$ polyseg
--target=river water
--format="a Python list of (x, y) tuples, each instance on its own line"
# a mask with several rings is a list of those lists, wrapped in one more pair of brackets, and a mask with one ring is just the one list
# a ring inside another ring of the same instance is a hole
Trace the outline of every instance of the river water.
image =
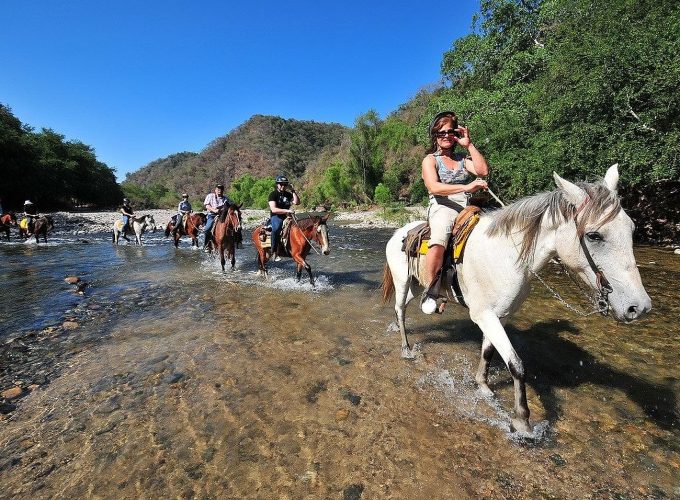
[[(309, 257), (318, 279), (315, 289), (304, 279), (297, 284), (290, 259), (273, 265), (268, 282), (255, 275), (255, 254), (247, 235), (234, 272), (221, 273), (218, 261), (190, 248), (186, 240), (177, 251), (159, 232), (147, 236), (145, 247), (112, 246), (106, 233), (78, 236), (56, 232), (48, 245), (0, 242), (0, 391), (19, 386), (24, 397), (0, 400), (0, 497), (209, 498), (680, 498), (679, 356), (680, 258), (663, 249), (636, 248), (639, 267), (654, 308), (649, 317), (627, 326), (599, 316), (578, 317), (537, 286), (508, 327), (514, 345), (525, 364), (534, 437), (519, 437), (508, 426), (513, 397), (511, 376), (495, 357), (489, 382), (497, 397), (481, 396), (473, 382), (482, 335), (458, 305), (439, 318), (421, 315), (412, 304), (407, 323), (418, 354), (415, 361), (402, 361), (392, 305), (383, 306), (378, 291), (389, 230), (356, 229), (330, 224), (331, 255)], [(551, 268), (542, 273), (574, 303), (584, 305), (573, 285)], [(88, 283), (82, 296), (63, 279), (74, 274)]]

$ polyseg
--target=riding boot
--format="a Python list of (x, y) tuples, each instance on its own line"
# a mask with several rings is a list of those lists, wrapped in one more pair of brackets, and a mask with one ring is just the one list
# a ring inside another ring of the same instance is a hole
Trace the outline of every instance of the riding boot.
[(420, 306), (422, 312), (429, 315), (435, 313), (442, 314), (447, 301), (447, 299), (439, 296), (439, 292), (441, 284), (442, 270), (441, 268), (433, 278), (432, 282), (424, 291), (421, 297), (421, 302)]

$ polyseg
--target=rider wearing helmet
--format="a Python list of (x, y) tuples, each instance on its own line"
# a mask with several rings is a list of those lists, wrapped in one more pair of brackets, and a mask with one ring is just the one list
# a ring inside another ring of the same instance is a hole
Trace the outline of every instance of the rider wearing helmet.
[(178, 213), (173, 217), (174, 219), (172, 234), (174, 235), (178, 232), (184, 221), (184, 217), (192, 212), (192, 207), (188, 199), (188, 194), (183, 192), (182, 199), (178, 205)]
[(124, 197), (123, 203), (119, 210), (122, 214), (123, 228), (122, 227), (123, 236), (126, 236), (130, 227), (130, 220), (134, 218), (134, 212), (130, 205), (130, 200)]
[(285, 176), (279, 175), (276, 179), (276, 188), (270, 195), (268, 199), (271, 215), (272, 234), (271, 243), (272, 256), (275, 261), (280, 261), (277, 250), (283, 222), (288, 215), (295, 212), (290, 205), (298, 205), (300, 202), (298, 195)]

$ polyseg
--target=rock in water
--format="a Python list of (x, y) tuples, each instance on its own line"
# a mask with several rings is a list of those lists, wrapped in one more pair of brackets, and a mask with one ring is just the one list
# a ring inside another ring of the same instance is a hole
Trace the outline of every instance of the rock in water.
[(67, 283), (72, 284), (76, 284), (80, 282), (80, 278), (76, 276), (69, 276), (64, 279), (64, 281)]

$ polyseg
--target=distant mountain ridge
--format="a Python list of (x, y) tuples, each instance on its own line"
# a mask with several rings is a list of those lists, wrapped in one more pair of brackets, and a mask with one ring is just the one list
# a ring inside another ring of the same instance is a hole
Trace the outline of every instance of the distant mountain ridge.
[(126, 176), (125, 182), (148, 188), (160, 185), (175, 193), (186, 191), (193, 197), (210, 191), (216, 182), (223, 182), (227, 187), (232, 181), (246, 173), (250, 173), (256, 177), (274, 176), (280, 173), (299, 180), (308, 167), (323, 151), (338, 147), (349, 132), (348, 128), (340, 124), (286, 119), (275, 116), (255, 115), (227, 134), (214, 140), (200, 153), (183, 152), (159, 159)]

